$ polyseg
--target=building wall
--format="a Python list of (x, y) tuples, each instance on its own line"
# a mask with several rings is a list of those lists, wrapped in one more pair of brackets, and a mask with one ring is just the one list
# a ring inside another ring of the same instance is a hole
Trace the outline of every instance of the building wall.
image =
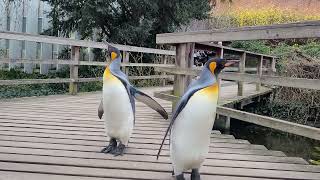
[[(9, 9), (10, 21), (10, 31), (15, 32), (23, 32), (23, 17), (27, 18), (26, 19), (26, 33), (34, 34), (38, 34), (38, 25), (39, 17), (42, 18), (42, 30), (49, 28), (50, 24), (47, 15), (51, 8), (46, 2), (42, 2), (39, 0), (16, 0), (10, 3), (9, 8), (6, 8), (6, 4), (10, 0), (4, 0), (0, 2), (0, 30), (5, 31), (7, 30), (7, 13)], [(23, 57), (22, 52), (22, 42), (18, 41), (10, 40), (9, 55), (9, 59), (19, 59)], [(26, 48), (25, 59), (37, 59), (37, 42), (26, 42)], [(52, 44), (42, 44), (42, 59), (55, 59), (55, 52), (53, 48)], [(52, 68), (52, 65), (41, 65), (41, 69), (42, 73), (47, 73), (48, 69)], [(6, 49), (6, 40), (1, 39), (0, 42), (0, 49)], [(34, 67), (29, 67), (29, 72), (33, 70)], [(24, 69), (26, 72), (26, 67)]]

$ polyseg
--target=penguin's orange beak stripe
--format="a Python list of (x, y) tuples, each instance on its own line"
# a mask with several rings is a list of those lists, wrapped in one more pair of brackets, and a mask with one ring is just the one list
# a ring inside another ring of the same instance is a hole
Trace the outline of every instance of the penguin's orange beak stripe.
[(111, 60), (112, 60), (116, 59), (117, 55), (115, 52), (111, 52)]

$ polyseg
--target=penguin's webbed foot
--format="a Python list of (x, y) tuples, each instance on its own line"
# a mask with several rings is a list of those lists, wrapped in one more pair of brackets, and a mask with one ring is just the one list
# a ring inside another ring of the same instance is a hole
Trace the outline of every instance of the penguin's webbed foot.
[(109, 153), (113, 151), (117, 148), (117, 143), (116, 139), (112, 138), (111, 140), (110, 138), (110, 142), (108, 146), (104, 147), (101, 151), (103, 153)]
[(185, 180), (183, 172), (182, 174), (180, 174), (176, 176), (176, 180)]
[(117, 146), (119, 147), (117, 147), (110, 153), (113, 154), (114, 156), (118, 156), (121, 155), (121, 157), (124, 153), (125, 147), (125, 145), (121, 143)]
[(200, 176), (199, 169), (192, 169), (191, 176), (191, 180), (200, 180)]

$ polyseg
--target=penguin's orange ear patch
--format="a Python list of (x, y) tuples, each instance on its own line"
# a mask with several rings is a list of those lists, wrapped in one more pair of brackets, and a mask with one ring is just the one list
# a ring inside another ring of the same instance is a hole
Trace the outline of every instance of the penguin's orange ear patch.
[(112, 60), (116, 59), (117, 55), (115, 52), (111, 52), (111, 60)]
[(212, 73), (214, 73), (214, 71), (216, 68), (216, 62), (212, 62), (209, 64), (209, 68)]

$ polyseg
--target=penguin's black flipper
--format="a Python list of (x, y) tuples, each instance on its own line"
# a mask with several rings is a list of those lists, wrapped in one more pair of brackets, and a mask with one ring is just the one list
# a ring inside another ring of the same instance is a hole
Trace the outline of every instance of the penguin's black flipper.
[(168, 114), (164, 108), (157, 102), (152, 98), (146, 94), (140, 91), (133, 87), (131, 87), (130, 90), (132, 95), (138, 100), (142, 102), (159, 113), (164, 119), (168, 119)]
[(98, 108), (98, 115), (99, 119), (101, 119), (104, 113), (103, 104), (103, 102), (102, 99)]

